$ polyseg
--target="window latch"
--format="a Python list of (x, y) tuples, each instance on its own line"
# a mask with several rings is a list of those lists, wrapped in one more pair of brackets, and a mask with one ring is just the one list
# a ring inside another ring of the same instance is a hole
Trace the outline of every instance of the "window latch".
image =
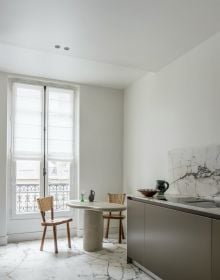
[(46, 176), (47, 172), (46, 173), (46, 168), (43, 168), (43, 176)]

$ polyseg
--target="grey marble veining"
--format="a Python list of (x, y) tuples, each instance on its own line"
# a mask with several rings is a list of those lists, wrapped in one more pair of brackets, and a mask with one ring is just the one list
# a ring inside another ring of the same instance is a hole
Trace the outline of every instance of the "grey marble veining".
[(220, 145), (212, 145), (212, 146), (193, 148), (187, 148), (174, 150), (169, 152), (169, 158), (170, 180), (171, 184), (169, 192), (172, 193), (176, 193), (184, 195), (201, 196), (210, 196), (220, 192)]
[(43, 252), (39, 251), (40, 242), (39, 240), (14, 244), (9, 244), (6, 246), (0, 247), (0, 279), (5, 280), (9, 279), (14, 280), (44, 280), (59, 279), (72, 280), (77, 279), (88, 280), (92, 279), (121, 280), (130, 280), (134, 279), (147, 280), (153, 280), (138, 268), (131, 264), (126, 264), (126, 244), (114, 244), (110, 242), (105, 242), (102, 250), (98, 252), (94, 252), (90, 253), (83, 251), (82, 240), (83, 239), (75, 238), (72, 241), (72, 249), (67, 249), (66, 239), (59, 239), (58, 244), (59, 252), (56, 256), (53, 252), (53, 240), (45, 240), (45, 248)]

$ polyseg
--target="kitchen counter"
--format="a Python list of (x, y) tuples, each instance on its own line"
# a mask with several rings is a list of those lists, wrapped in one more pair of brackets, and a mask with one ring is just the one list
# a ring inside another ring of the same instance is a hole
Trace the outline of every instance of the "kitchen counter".
[(127, 196), (127, 258), (128, 262), (132, 262), (145, 270), (156, 279), (171, 280), (193, 280), (197, 279), (202, 280), (220, 280), (220, 268), (219, 264), (220, 254), (220, 207), (216, 207), (215, 204), (218, 198), (205, 197), (201, 198), (185, 196), (175, 195), (156, 196), (152, 198), (143, 197), (142, 195)]
[[(131, 199), (137, 201), (144, 202), (149, 204), (161, 206), (167, 208), (179, 210), (185, 212), (216, 219), (220, 219), (220, 207), (211, 208), (207, 208), (196, 206), (190, 205), (190, 203), (183, 202), (192, 199), (198, 199), (197, 197), (193, 197), (178, 195), (174, 195), (168, 194), (170, 195), (159, 196), (155, 196), (151, 198), (145, 197), (141, 195), (133, 196), (135, 195), (128, 195), (127, 199)], [(201, 197), (201, 199), (208, 200), (212, 201), (210, 197)]]

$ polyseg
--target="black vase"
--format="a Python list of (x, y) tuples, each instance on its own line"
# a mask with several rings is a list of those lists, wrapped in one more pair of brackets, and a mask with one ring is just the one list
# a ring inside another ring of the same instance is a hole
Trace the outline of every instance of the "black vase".
[(90, 189), (90, 194), (88, 198), (89, 200), (89, 202), (93, 202), (95, 197), (95, 191), (91, 190)]
[(169, 183), (167, 181), (161, 180), (157, 180), (156, 183), (156, 189), (159, 190), (159, 193), (157, 194), (162, 195), (166, 192), (164, 191), (167, 191), (169, 187)]

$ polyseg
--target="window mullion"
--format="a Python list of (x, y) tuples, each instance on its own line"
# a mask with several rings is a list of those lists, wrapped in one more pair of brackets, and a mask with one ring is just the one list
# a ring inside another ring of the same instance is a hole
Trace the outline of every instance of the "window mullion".
[(49, 192), (48, 189), (48, 89), (45, 85), (44, 87), (44, 140), (43, 149), (43, 153), (44, 171), (43, 169), (44, 177), (44, 185), (43, 183), (44, 189), (44, 196), (47, 196)]
[(44, 137), (45, 139), (44, 132), (44, 111), (45, 103), (44, 92), (44, 88), (42, 85), (42, 105), (41, 128), (42, 133), (41, 146), (41, 157), (40, 174), (40, 196), (43, 197), (44, 195), (44, 173), (43, 175), (44, 167)]

